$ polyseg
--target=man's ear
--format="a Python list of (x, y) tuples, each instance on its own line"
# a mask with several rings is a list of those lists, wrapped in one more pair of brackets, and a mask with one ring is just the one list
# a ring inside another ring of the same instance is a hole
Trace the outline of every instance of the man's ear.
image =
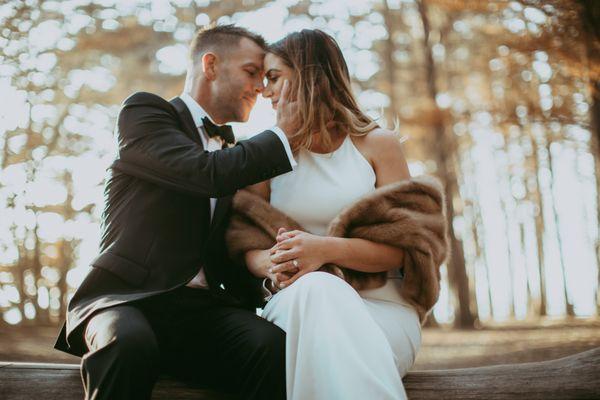
[(203, 54), (201, 59), (202, 69), (204, 74), (207, 79), (211, 81), (216, 79), (216, 66), (218, 59), (216, 53), (208, 52)]

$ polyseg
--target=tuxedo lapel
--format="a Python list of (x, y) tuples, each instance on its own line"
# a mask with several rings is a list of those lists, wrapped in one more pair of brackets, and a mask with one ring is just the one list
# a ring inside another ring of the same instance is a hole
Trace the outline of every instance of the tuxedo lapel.
[[(179, 114), (185, 133), (193, 140), (199, 144), (204, 149), (199, 133), (198, 128), (196, 127), (191, 113), (184, 101), (179, 97), (175, 97), (170, 102), (175, 108)], [(233, 196), (225, 196), (227, 197), (218, 198), (215, 206), (214, 215), (213, 215), (209, 233), (209, 237), (213, 235), (214, 231), (221, 225), (230, 207)], [(206, 200), (206, 207), (209, 218), (210, 216), (210, 202), (208, 198)], [(224, 142), (222, 147), (223, 149), (230, 146)]]
[(223, 223), (225, 217), (231, 206), (231, 201), (232, 203), (233, 196), (227, 196), (217, 199), (217, 200), (213, 217), (212, 219), (210, 235), (212, 235), (215, 230)]
[(192, 115), (188, 108), (184, 102), (180, 97), (176, 97), (169, 101), (175, 108), (179, 114), (184, 130), (187, 136), (204, 148), (202, 141), (200, 138), (200, 134), (198, 129), (195, 125)]
[[(203, 150), (205, 150), (201, 139), (200, 138), (200, 133), (198, 129), (195, 125), (192, 115), (187, 106), (184, 102), (180, 97), (176, 97), (169, 101), (174, 106), (178, 113), (185, 133), (189, 137), (195, 142), (199, 144)], [(201, 200), (205, 203), (206, 221), (210, 221), (210, 202), (209, 198), (205, 198)]]

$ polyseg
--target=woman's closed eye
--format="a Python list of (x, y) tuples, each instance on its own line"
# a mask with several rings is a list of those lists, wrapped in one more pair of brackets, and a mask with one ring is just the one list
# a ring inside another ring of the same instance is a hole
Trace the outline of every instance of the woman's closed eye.
[(267, 82), (272, 83), (276, 83), (279, 77), (278, 75), (268, 75), (266, 76)]

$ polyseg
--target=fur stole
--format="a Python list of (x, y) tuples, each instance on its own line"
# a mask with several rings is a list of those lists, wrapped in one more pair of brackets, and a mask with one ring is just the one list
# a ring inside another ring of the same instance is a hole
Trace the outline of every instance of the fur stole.
[[(402, 297), (415, 307), (423, 324), (439, 296), (440, 284), (440, 265), (446, 261), (449, 253), (449, 241), (447, 233), (446, 207), (442, 185), (438, 179), (428, 176), (421, 176), (378, 188), (344, 209), (329, 225), (327, 235), (337, 237), (360, 238), (401, 248), (404, 252), (402, 267), (404, 278), (400, 289)], [(258, 196), (246, 190), (241, 190), (233, 198), (232, 217), (225, 237), (230, 254), (233, 259), (243, 264), (244, 254), (250, 250), (271, 248), (275, 243), (276, 234), (279, 227), (303, 230), (302, 226)], [(336, 274), (346, 280), (357, 290), (381, 286), (385, 283), (387, 272), (366, 273), (332, 265), (325, 265), (321, 269)]]

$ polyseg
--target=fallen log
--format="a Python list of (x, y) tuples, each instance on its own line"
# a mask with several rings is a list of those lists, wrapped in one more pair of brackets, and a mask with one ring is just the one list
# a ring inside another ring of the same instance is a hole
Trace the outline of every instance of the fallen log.
[[(484, 367), (410, 372), (403, 380), (410, 400), (451, 399), (484, 399), (489, 400), (512, 399), (600, 399), (600, 347), (591, 350), (555, 360), (518, 364), (509, 364)], [(28, 400), (32, 399), (55, 400), (79, 400), (83, 398), (83, 390), (78, 365), (68, 364), (52, 364), (0, 362), (0, 399), (11, 400)], [(157, 383), (153, 393), (153, 399), (188, 400), (228, 400), (232, 397), (163, 377)]]

